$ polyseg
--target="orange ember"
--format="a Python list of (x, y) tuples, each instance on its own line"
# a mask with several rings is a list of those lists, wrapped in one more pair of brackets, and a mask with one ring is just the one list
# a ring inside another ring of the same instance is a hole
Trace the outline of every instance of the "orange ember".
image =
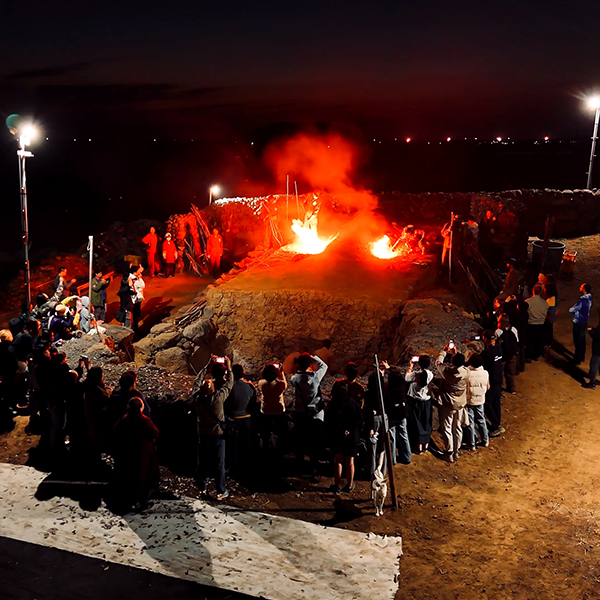
[(310, 220), (305, 223), (295, 218), (291, 227), (298, 238), (286, 247), (287, 250), (303, 254), (321, 254), (325, 249), (337, 236), (334, 236), (327, 239), (323, 239), (318, 236), (316, 224)]
[(369, 246), (372, 254), (376, 257), (380, 259), (391, 259), (399, 256), (401, 252), (393, 248), (389, 236), (385, 235), (376, 242), (371, 242)]

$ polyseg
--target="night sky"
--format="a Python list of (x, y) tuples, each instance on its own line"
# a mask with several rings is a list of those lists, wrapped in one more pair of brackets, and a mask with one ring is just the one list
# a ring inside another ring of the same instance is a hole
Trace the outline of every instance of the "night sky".
[(34, 114), (51, 136), (124, 136), (217, 139), (243, 137), (273, 123), (328, 124), (382, 137), (411, 136), (415, 139), (440, 139), (450, 136), (572, 137), (588, 135), (592, 120), (577, 97), (600, 87), (599, 3), (579, 1), (415, 2), (354, 2), (350, 1), (254, 2), (18, 2), (10, 0), (0, 4), (2, 31), (0, 38), (0, 111), (5, 115), (14, 112)]

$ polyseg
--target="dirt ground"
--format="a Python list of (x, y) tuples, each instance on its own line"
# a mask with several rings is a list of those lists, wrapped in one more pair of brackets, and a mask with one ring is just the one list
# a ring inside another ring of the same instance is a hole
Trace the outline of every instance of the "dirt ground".
[[(401, 579), (397, 598), (421, 600), (426, 598), (467, 600), (552, 598), (585, 600), (600, 597), (600, 511), (599, 507), (600, 451), (596, 433), (600, 429), (599, 392), (580, 388), (586, 366), (570, 368), (561, 346), (572, 350), (570, 318), (567, 309), (578, 296), (577, 288), (583, 280), (591, 282), (593, 290), (600, 290), (600, 235), (567, 241), (567, 248), (579, 252), (573, 281), (559, 280), (559, 319), (554, 331), (558, 352), (529, 366), (517, 379), (517, 395), (503, 397), (503, 421), (507, 433), (491, 441), (490, 448), (464, 453), (456, 464), (446, 464), (428, 453), (414, 457), (411, 465), (394, 468), (400, 496), (400, 509), (396, 512), (387, 506), (383, 518), (375, 518), (367, 482), (360, 482), (355, 493), (337, 498), (327, 491), (332, 479), (324, 478), (316, 485), (299, 478), (290, 479), (294, 489), (283, 494), (247, 493), (235, 486), (231, 505), (362, 531), (403, 536), (404, 554), (400, 562)], [(0, 437), (0, 461), (26, 463), (28, 449), (38, 438), (25, 435), (25, 419), (20, 419), (15, 431)], [(193, 494), (189, 481), (166, 473), (172, 485)], [(597, 322), (598, 310), (593, 308), (592, 324)]]

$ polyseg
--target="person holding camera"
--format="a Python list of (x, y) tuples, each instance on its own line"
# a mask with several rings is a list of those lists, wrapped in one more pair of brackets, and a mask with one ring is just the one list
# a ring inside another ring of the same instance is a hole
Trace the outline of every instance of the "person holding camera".
[[(304, 461), (304, 456), (308, 452), (311, 468), (311, 480), (316, 478), (318, 462), (322, 446), (324, 430), (324, 403), (320, 388), (320, 384), (328, 369), (327, 365), (321, 358), (304, 353), (297, 358), (298, 372), (291, 378), (291, 383), (295, 391), (295, 402), (294, 423), (296, 431), (297, 459), (301, 465)], [(313, 365), (317, 366), (315, 370), (310, 370)]]
[[(445, 460), (451, 463), (455, 462), (459, 457), (463, 434), (463, 426), (469, 422), (466, 411), (467, 399), (467, 386), (469, 378), (469, 372), (465, 365), (465, 356), (461, 353), (457, 353), (454, 341), (449, 341), (440, 353), (436, 362), (436, 367), (442, 378), (439, 397), (440, 402), (439, 413), (443, 439), (446, 447)], [(452, 355), (450, 364), (445, 363), (446, 354)]]
[(410, 408), (409, 421), (409, 431), (413, 446), (420, 453), (427, 450), (432, 431), (432, 404), (430, 390), (430, 385), (433, 379), (433, 374), (430, 369), (431, 361), (430, 357), (426, 355), (412, 357), (408, 370), (405, 375), (405, 379), (409, 384), (408, 394)]
[[(229, 497), (230, 493), (226, 486), (225, 457), (225, 422), (224, 403), (232, 391), (234, 383), (234, 378), (229, 357), (220, 357), (212, 356), (208, 363), (198, 374), (192, 387), (192, 400), (196, 408), (198, 433), (198, 458), (196, 474), (196, 483), (201, 493), (206, 496), (208, 480), (211, 475), (216, 479), (217, 500), (223, 500)], [(210, 370), (210, 378), (206, 377)]]

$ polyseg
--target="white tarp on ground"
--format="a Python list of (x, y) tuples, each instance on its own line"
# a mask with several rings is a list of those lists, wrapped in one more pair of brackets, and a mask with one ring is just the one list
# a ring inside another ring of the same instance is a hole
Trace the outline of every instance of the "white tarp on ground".
[(85, 512), (73, 499), (57, 498), (41, 502), (34, 497), (37, 487), (46, 475), (29, 467), (0, 464), (0, 535), (19, 540), (60, 549), (111, 562), (138, 567), (178, 578), (276, 600), (376, 598), (380, 600), (394, 598), (398, 588), (399, 560), (401, 553), (401, 539), (320, 526), (297, 520), (219, 506), (188, 498), (154, 502), (152, 508), (143, 513), (119, 517), (102, 508), (94, 512)]

